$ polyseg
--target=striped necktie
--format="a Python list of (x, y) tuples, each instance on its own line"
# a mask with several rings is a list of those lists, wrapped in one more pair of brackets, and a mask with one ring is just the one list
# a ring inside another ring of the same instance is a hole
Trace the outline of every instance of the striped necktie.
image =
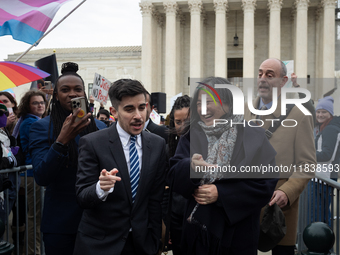
[(139, 171), (140, 167), (139, 164), (139, 160), (138, 153), (136, 147), (136, 136), (131, 136), (130, 141), (129, 153), (130, 159), (130, 179), (132, 195), (132, 202), (134, 202), (136, 196), (139, 180)]

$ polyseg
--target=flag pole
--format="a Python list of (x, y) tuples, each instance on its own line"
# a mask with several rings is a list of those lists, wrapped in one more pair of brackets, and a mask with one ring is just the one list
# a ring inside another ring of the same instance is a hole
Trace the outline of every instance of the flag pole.
[(33, 47), (38, 45), (41, 40), (46, 36), (53, 30), (62, 22), (69, 16), (78, 8), (87, 0), (84, 0), (80, 3), (64, 17), (49, 30), (39, 39), (32, 45), (23, 53), (16, 59), (13, 61), (15, 62), (19, 61), (22, 57), (28, 53)]

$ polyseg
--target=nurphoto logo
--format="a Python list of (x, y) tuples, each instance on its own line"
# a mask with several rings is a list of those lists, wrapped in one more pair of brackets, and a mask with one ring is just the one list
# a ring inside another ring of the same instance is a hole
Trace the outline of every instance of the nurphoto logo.
[[(233, 115), (244, 115), (244, 95), (241, 89), (234, 85), (228, 84), (215, 84), (215, 88), (205, 83), (197, 82), (197, 83), (201, 84), (195, 88), (202, 90), (207, 93), (201, 95), (201, 114), (206, 116), (207, 112), (207, 94), (212, 98), (215, 105), (218, 105), (216, 98), (222, 107), (222, 101), (219, 95), (215, 89), (229, 89), (233, 97)], [(311, 98), (311, 93), (307, 89), (301, 88), (281, 88), (281, 115), (286, 115), (286, 104), (293, 104), (297, 106), (305, 115), (312, 115), (302, 104), (308, 102)], [(250, 111), (257, 116), (263, 116), (271, 114), (276, 110), (278, 101), (278, 97), (277, 88), (273, 86), (273, 101), (271, 109), (263, 110), (255, 109), (252, 102), (253, 88), (249, 87), (248, 90), (247, 96), (248, 101), (247, 104)], [(248, 121), (248, 125), (252, 127), (260, 127), (264, 125), (264, 121), (260, 119), (253, 119)], [(285, 127), (294, 127), (298, 124), (296, 120), (290, 119), (286, 119), (282, 121), (281, 125)], [(303, 93), (306, 97), (297, 99), (298, 98), (288, 99), (287, 97), (287, 93), (295, 93), (293, 92)], [(224, 119), (214, 119), (214, 126), (228, 123), (228, 120)], [(279, 119), (265, 119), (265, 121), (271, 121), (273, 126), (275, 121), (279, 121)], [(240, 124), (245, 125), (246, 120), (242, 123), (232, 123), (231, 119), (231, 125)], [(294, 122), (294, 125), (285, 125), (284, 122)], [(261, 123), (260, 125), (252, 125), (251, 121)], [(203, 84), (206, 88), (202, 87)], [(212, 93), (209, 91), (210, 89)]]

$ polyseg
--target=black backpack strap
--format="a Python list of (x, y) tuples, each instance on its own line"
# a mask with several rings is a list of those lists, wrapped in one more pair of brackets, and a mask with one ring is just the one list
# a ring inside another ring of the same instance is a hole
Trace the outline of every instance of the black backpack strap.
[(287, 118), (287, 117), (292, 109), (295, 105), (293, 104), (287, 104), (286, 107), (286, 115), (281, 115), (279, 119), (279, 121), (277, 121), (269, 128), (265, 130), (265, 133), (268, 139), (270, 139), (271, 138), (273, 134), (281, 124), (282, 121)]

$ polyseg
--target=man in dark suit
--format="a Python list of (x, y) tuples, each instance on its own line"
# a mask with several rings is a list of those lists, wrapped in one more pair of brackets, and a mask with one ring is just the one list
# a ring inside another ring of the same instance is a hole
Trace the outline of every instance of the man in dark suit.
[(154, 108), (151, 95), (147, 92), (146, 97), (146, 101), (148, 102), (147, 109), (147, 113), (144, 130), (148, 132), (153, 133), (165, 139), (166, 143), (168, 142), (168, 128), (165, 126), (158, 125), (153, 122), (150, 118), (150, 115), (152, 111)]
[(165, 167), (165, 141), (156, 135), (143, 131), (146, 114), (146, 90), (137, 80), (123, 79), (115, 82), (108, 92), (112, 103), (111, 113), (119, 121), (102, 132), (98, 132), (94, 135), (83, 136), (79, 143), (79, 162), (76, 185), (76, 191), (78, 202), (84, 211), (78, 230), (74, 255), (80, 255), (106, 254), (117, 255), (148, 254), (153, 255), (157, 253), (160, 247), (161, 229), (161, 202), (164, 189)]

